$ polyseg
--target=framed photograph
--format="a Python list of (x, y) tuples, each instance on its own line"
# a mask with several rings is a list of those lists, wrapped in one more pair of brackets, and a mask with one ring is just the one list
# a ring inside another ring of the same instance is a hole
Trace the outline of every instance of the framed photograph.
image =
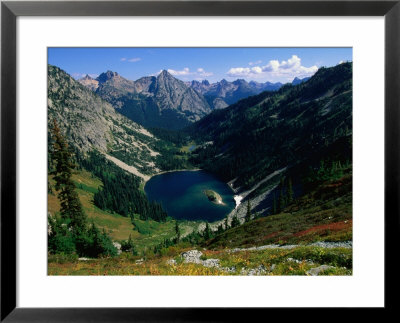
[(399, 228), (398, 196), (399, 22), (399, 1), (210, 1), (38, 2), (2, 1), (1, 98), (1, 321), (42, 321), (235, 321), (243, 314), (269, 308), (391, 308), (394, 303), (388, 292), (398, 283), (392, 262)]

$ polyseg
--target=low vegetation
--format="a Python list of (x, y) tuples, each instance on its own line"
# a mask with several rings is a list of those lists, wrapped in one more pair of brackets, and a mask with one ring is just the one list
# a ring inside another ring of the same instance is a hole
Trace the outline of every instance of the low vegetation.
[[(206, 267), (200, 264), (186, 263), (182, 260), (181, 253), (188, 250), (187, 248), (171, 247), (160, 255), (146, 256), (133, 256), (127, 253), (118, 257), (99, 259), (91, 259), (87, 261), (80, 261), (75, 257), (65, 257), (57, 255), (49, 257), (49, 275), (56, 275), (242, 275), (246, 272), (260, 268), (266, 271), (263, 275), (310, 275), (311, 268), (317, 268), (322, 265), (329, 266), (319, 274), (328, 275), (352, 275), (352, 249), (340, 248), (327, 249), (315, 247), (302, 247), (291, 249), (268, 249), (260, 251), (249, 251), (229, 252), (225, 250), (217, 251), (203, 251), (202, 259), (218, 259), (221, 267)], [(222, 269), (229, 267), (229, 271)]]

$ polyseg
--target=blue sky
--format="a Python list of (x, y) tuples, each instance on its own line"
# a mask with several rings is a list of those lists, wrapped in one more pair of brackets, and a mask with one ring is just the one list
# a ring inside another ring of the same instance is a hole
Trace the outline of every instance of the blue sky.
[(322, 66), (330, 67), (344, 61), (352, 61), (352, 48), (48, 48), (48, 62), (61, 68), (74, 77), (79, 78), (87, 74), (95, 77), (101, 73), (109, 70), (117, 72), (122, 76), (133, 81), (143, 76), (156, 75), (164, 68), (176, 77), (184, 81), (208, 79), (212, 83), (224, 79), (231, 81), (241, 78), (250, 81), (267, 82), (291, 82), (295, 76), (301, 78), (312, 75)]

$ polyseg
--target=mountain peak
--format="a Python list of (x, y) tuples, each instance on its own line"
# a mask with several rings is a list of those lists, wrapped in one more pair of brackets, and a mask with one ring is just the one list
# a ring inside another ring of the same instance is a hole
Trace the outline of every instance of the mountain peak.
[(158, 75), (163, 77), (172, 76), (171, 73), (168, 72), (168, 70), (164, 70), (166, 69), (162, 70), (160, 74)]
[(81, 79), (84, 80), (94, 80), (92, 77), (87, 74)]
[(85, 86), (91, 90), (94, 91), (97, 89), (99, 82), (98, 80), (91, 77), (90, 75), (86, 74), (85, 76), (78, 80), (77, 81), (81, 84)]
[(238, 79), (232, 82), (232, 83), (236, 85), (247, 84), (247, 83), (248, 82), (243, 79)]
[(104, 73), (104, 72), (100, 74), (98, 78), (96, 79), (101, 83), (103, 83), (107, 81), (116, 77), (119, 77), (119, 74), (116, 72), (115, 72), (108, 70), (108, 71)]
[(293, 85), (297, 85), (304, 82), (308, 81), (310, 78), (311, 77), (306, 77), (301, 79), (297, 77), (295, 77), (292, 82), (291, 84)]
[(166, 70), (162, 70), (160, 74), (157, 76), (157, 80), (160, 82), (168, 82), (177, 80), (173, 75)]

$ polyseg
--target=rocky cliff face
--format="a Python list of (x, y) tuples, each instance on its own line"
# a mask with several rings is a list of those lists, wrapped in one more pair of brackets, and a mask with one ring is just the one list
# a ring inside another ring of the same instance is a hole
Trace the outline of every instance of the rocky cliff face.
[(198, 120), (203, 116), (211, 112), (211, 109), (202, 95), (186, 85), (183, 81), (178, 80), (165, 70), (158, 75), (155, 83), (154, 92), (154, 96), (161, 109), (170, 109), (179, 111), (185, 113), (190, 121), (194, 121)]
[(149, 77), (143, 77), (139, 79), (134, 82), (135, 86), (135, 89), (137, 93), (148, 93), (150, 96), (154, 89), (154, 85), (156, 81), (156, 77), (152, 76), (147, 76)]
[(95, 91), (98, 87), (99, 82), (95, 79), (94, 79), (88, 75), (86, 75), (86, 76), (78, 80), (81, 84), (89, 88), (90, 90)]
[(127, 80), (115, 72), (109, 71), (103, 73), (96, 79), (98, 86), (94, 89), (86, 79), (81, 79), (80, 83), (95, 91), (98, 95), (111, 104), (119, 112), (130, 119), (147, 127), (158, 127), (172, 129), (178, 129), (200, 119), (204, 116), (211, 112), (211, 108), (206, 99), (198, 92), (181, 81), (173, 77), (171, 74), (164, 70), (157, 77), (151, 76), (147, 77), (143, 77), (136, 81)]
[[(73, 147), (83, 153), (93, 149), (120, 159), (126, 164), (135, 168), (140, 174), (151, 174), (157, 171), (153, 158), (158, 154), (154, 149), (155, 138), (143, 128), (115, 111), (114, 107), (57, 67), (49, 65), (48, 70), (48, 124), (50, 129), (53, 119), (56, 119), (68, 141)], [(117, 75), (108, 73), (98, 78), (100, 88), (109, 82), (117, 83), (128, 90), (130, 85)]]

